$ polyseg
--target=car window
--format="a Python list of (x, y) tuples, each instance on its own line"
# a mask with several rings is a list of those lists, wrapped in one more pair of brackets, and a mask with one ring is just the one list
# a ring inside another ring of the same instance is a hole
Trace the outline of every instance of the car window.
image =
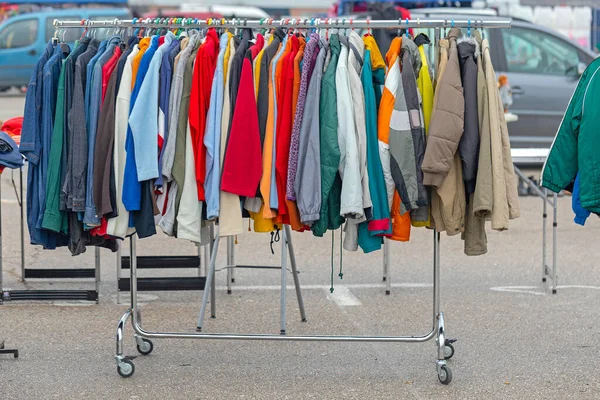
[[(67, 28), (59, 31), (59, 39), (67, 43), (73, 43), (80, 38), (83, 32), (81, 28)], [(48, 41), (54, 36), (55, 32), (55, 28), (53, 25), (55, 18), (51, 17), (46, 19), (45, 40)], [(74, 16), (69, 16), (61, 17), (60, 20), (72, 21), (76, 21), (81, 20), (80, 16), (72, 15)]]
[(0, 33), (0, 49), (12, 49), (25, 47), (35, 43), (38, 31), (38, 19), (26, 19), (13, 22), (6, 25), (4, 29)]
[(501, 31), (506, 56), (508, 72), (526, 73), (548, 75), (566, 75), (572, 72), (576, 72), (579, 59), (578, 49), (567, 42), (546, 33), (524, 28), (514, 28), (506, 29)]

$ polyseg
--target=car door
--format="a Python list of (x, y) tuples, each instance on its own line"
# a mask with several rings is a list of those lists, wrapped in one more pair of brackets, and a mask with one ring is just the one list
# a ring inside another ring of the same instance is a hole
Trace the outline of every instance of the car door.
[(23, 86), (28, 84), (31, 73), (40, 55), (38, 35), (40, 30), (38, 17), (30, 17), (26, 16), (20, 17), (16, 17), (8, 20), (2, 27), (0, 31), (0, 86)]
[(495, 52), (498, 59), (493, 61), (498, 75), (506, 75), (512, 90), (513, 104), (509, 107), (510, 111), (518, 116), (519, 120), (508, 125), (512, 148), (549, 148), (557, 131), (572, 94), (578, 82), (578, 67), (580, 62), (590, 62), (584, 59), (578, 48), (566, 40), (534, 27), (515, 26), (509, 29), (501, 29), (496, 33), (497, 37), (496, 44), (499, 50)]

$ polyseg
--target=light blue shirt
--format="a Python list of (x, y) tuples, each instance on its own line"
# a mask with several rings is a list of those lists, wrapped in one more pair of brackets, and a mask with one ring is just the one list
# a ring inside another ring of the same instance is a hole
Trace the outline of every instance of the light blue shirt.
[(276, 66), (283, 54), (287, 43), (287, 34), (283, 40), (281, 47), (279, 51), (274, 58), (272, 62), (271, 75), (274, 104), (274, 115), (273, 134), (272, 157), (272, 161), (270, 185), (270, 203), (269, 205), (271, 209), (278, 209), (278, 194), (276, 180), (276, 156), (277, 120), (277, 96), (275, 76)]
[(224, 57), (229, 41), (229, 35), (225, 33), (221, 35), (220, 42), (220, 50), (218, 55), (217, 64), (212, 84), (211, 93), (210, 106), (208, 112), (204, 142), (206, 149), (206, 174), (204, 187), (205, 193), (207, 215), (207, 219), (210, 220), (217, 218), (220, 212), (220, 180), (221, 174), (220, 153), (221, 131), (222, 127), (221, 120), (221, 116), (223, 111), (224, 93)]

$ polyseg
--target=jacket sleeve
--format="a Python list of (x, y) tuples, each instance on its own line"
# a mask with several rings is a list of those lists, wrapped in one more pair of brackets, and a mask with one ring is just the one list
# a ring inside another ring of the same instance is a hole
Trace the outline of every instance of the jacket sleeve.
[(578, 174), (575, 181), (574, 186), (572, 198), (572, 209), (575, 214), (574, 223), (584, 226), (587, 219), (590, 216), (591, 212), (587, 210), (582, 206), (580, 198), (580, 187), (579, 174)]
[[(72, 132), (73, 140), (70, 146), (72, 150), (72, 163), (70, 192), (68, 196), (72, 201), (72, 212), (85, 212), (85, 197), (87, 170), (87, 154), (88, 145), (84, 105), (84, 89), (81, 74), (76, 74), (74, 89), (74, 96), (73, 105), (69, 113), (69, 120), (70, 128)], [(66, 181), (64, 185), (69, 185)]]
[(542, 171), (542, 186), (551, 190), (557, 193), (566, 188), (569, 184), (573, 182), (578, 171), (578, 137), (581, 119), (583, 97), (586, 87), (585, 83), (586, 74), (583, 75), (572, 97), (556, 135), (549, 154)]
[(212, 84), (210, 104), (207, 117), (206, 130), (203, 140), (204, 145), (206, 148), (206, 173), (204, 182), (204, 186), (206, 201), (206, 211), (208, 220), (216, 219), (219, 215), (219, 195), (220, 173), (220, 145), (221, 117), (223, 102), (223, 72), (222, 67), (215, 71), (214, 78)]
[(134, 142), (134, 146), (135, 158), (138, 180), (140, 182), (156, 178), (158, 177), (158, 96), (158, 69), (155, 64), (161, 60), (154, 56), (147, 74), (144, 79), (137, 98), (141, 101), (135, 101), (129, 120)]
[(424, 185), (438, 187), (442, 184), (450, 169), (462, 135), (464, 126), (464, 99), (456, 46), (452, 44), (447, 65), (438, 86), (438, 91), (431, 120), (426, 150), (422, 166), (424, 174)]

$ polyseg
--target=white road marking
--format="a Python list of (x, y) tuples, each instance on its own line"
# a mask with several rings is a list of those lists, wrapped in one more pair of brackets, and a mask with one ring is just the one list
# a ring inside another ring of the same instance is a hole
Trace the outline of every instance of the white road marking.
[[(548, 293), (541, 288), (536, 286), (500, 286), (498, 287), (491, 287), (490, 290), (500, 292), (505, 292), (520, 293), (537, 295), (544, 296)], [(558, 285), (556, 289), (583, 289), (600, 290), (600, 286), (578, 285)]]
[[(239, 286), (233, 285), (231, 290), (254, 291), (268, 291), (275, 290), (279, 291), (282, 287), (279, 285), (268, 285), (246, 286)], [(391, 288), (430, 288), (434, 285), (430, 283), (392, 283)], [(377, 288), (386, 289), (386, 284), (347, 284), (342, 286), (344, 286), (350, 289), (364, 289)], [(301, 285), (301, 290), (321, 290), (325, 289), (329, 291), (330, 285)], [(227, 290), (226, 286), (217, 286), (217, 290)], [(294, 290), (294, 286), (288, 285), (286, 290)], [(337, 289), (339, 285), (334, 282), (334, 289)]]
[(358, 298), (354, 296), (347, 286), (343, 285), (336, 285), (334, 288), (334, 292), (331, 294), (329, 289), (326, 289), (327, 293), (327, 298), (335, 303), (340, 307), (355, 306), (361, 306), (362, 304)]

